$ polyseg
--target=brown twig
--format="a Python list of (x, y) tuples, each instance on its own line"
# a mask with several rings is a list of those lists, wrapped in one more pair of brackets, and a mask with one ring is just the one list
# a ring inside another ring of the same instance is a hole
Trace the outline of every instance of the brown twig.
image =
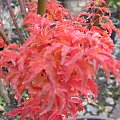
[(6, 45), (9, 45), (10, 44), (10, 40), (9, 39), (6, 35), (4, 31), (1, 29), (0, 30), (0, 35), (4, 41)]
[(8, 33), (8, 35), (7, 35), (10, 41), (11, 38), (12, 32), (12, 20), (10, 16), (9, 21), (10, 27)]
[(18, 1), (20, 5), (21, 10), (24, 16), (24, 18), (27, 14), (25, 4), (25, 0), (18, 0)]
[(43, 16), (46, 10), (46, 4), (48, 0), (38, 0), (38, 4), (37, 13), (38, 14), (42, 16)]
[[(94, 18), (93, 19), (94, 24), (92, 25), (97, 26), (99, 25), (99, 19), (102, 15), (103, 17), (103, 11), (102, 13), (99, 9), (96, 13)], [(103, 3), (102, 2), (101, 7), (108, 7), (110, 0), (105, 0), (105, 3)], [(99, 16), (96, 15), (99, 14)]]
[(19, 29), (16, 18), (15, 18), (14, 14), (10, 5), (10, 1), (8, 0), (6, 0), (6, 3), (9, 10), (11, 16), (14, 24), (16, 28), (17, 32), (17, 33), (19, 36), (21, 43), (24, 43), (24, 39), (23, 38), (20, 30)]
[(109, 5), (110, 1), (111, 0), (105, 0), (107, 7)]
[(5, 86), (4, 85), (2, 79), (0, 79), (0, 94), (3, 98), (6, 103), (9, 104), (10, 104), (10, 99), (8, 95), (8, 93)]

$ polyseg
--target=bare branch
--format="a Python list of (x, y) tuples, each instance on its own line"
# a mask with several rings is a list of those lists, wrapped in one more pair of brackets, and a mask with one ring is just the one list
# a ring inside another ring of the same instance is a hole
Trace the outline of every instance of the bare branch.
[(10, 104), (10, 99), (8, 95), (8, 93), (5, 86), (4, 85), (2, 79), (0, 79), (0, 94), (3, 98), (6, 103), (9, 104)]
[(19, 36), (21, 43), (24, 43), (24, 39), (23, 39), (21, 31), (19, 29), (16, 18), (15, 18), (14, 14), (10, 5), (10, 1), (8, 0), (6, 0), (6, 3), (9, 10), (11, 16), (14, 24), (16, 28), (17, 32), (17, 33)]
[(24, 16), (24, 18), (27, 14), (25, 4), (25, 0), (18, 0), (20, 5), (21, 10)]
[(10, 44), (10, 40), (9, 39), (6, 35), (4, 31), (1, 29), (0, 30), (0, 35), (4, 41), (6, 45), (9, 45)]

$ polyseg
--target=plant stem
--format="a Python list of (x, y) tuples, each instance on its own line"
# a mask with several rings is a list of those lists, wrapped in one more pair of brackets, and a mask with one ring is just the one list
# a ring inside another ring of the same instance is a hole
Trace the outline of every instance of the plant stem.
[(48, 0), (38, 0), (38, 4), (37, 13), (38, 14), (42, 16), (43, 16), (46, 10), (46, 4)]
[(4, 31), (1, 29), (0, 30), (0, 35), (4, 41), (6, 45), (9, 45), (10, 43), (9, 39), (6, 35)]
[(16, 28), (17, 32), (17, 33), (19, 36), (21, 43), (24, 43), (24, 40), (22, 36), (21, 31), (20, 31), (15, 17), (11, 7), (10, 5), (10, 1), (8, 0), (6, 0), (6, 3), (9, 10), (11, 16), (14, 24)]
[(110, 1), (111, 0), (105, 0), (105, 1), (107, 5), (108, 7), (108, 5)]
[[(99, 25), (99, 18), (103, 15), (103, 11), (102, 13), (99, 9), (96, 14), (99, 14), (99, 16), (94, 15), (96, 16), (93, 18), (94, 24), (92, 25), (97, 26)], [(105, 0), (105, 3), (107, 4), (101, 4), (101, 7), (108, 7), (110, 0)]]
[(27, 15), (25, 4), (25, 1), (23, 0), (18, 0), (18, 1), (20, 5), (20, 7), (24, 17)]

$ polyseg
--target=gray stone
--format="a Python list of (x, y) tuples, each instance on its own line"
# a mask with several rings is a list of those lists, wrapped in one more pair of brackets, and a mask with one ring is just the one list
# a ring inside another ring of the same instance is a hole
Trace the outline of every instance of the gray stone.
[(110, 105), (114, 105), (114, 99), (109, 97), (107, 98), (106, 98), (105, 102), (106, 100), (106, 104), (107, 103)]
[[(113, 87), (112, 85), (109, 85), (107, 88), (109, 89)], [(110, 82), (108, 83), (110, 84)], [(112, 93), (112, 92), (111, 91), (111, 93)]]
[(84, 114), (87, 116), (88, 116), (92, 115), (89, 113)]
[[(113, 91), (112, 93), (109, 89), (109, 91), (107, 91), (107, 95), (113, 96), (111, 95), (113, 95)], [(111, 85), (107, 88), (112, 88)]]
[(104, 77), (99, 77), (99, 80), (102, 81), (106, 81), (106, 78)]
[(113, 114), (116, 119), (119, 119), (120, 117), (120, 100), (115, 106), (113, 110)]
[(80, 112), (77, 112), (78, 116), (83, 116), (85, 114), (85, 110), (84, 110)]
[(115, 119), (113, 114), (110, 113), (109, 115), (109, 119), (110, 118), (113, 120)]
[(120, 51), (119, 49), (116, 49), (115, 52), (117, 55)]
[(111, 79), (115, 79), (115, 77), (112, 73), (110, 76)]
[(112, 106), (106, 106), (105, 108), (105, 112), (111, 112), (113, 108)]
[(96, 115), (98, 111), (99, 110), (95, 107), (91, 105), (87, 105), (87, 111), (93, 113), (91, 114)]
[(103, 112), (99, 114), (100, 117), (107, 118), (108, 117), (108, 113), (104, 112)]
[(111, 79), (107, 82), (110, 84), (112, 84), (116, 81), (112, 79)]
[(83, 104), (85, 106), (86, 106), (88, 102), (87, 101), (83, 101), (82, 105)]

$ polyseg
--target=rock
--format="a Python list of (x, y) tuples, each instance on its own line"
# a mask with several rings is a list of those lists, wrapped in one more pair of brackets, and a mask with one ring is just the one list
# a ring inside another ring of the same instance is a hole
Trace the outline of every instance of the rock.
[[(109, 90), (108, 92), (107, 90), (107, 95), (112, 95), (114, 93)], [(111, 86), (111, 84), (109, 88), (113, 88)]]
[(82, 105), (83, 104), (85, 106), (86, 106), (88, 102), (87, 101), (83, 101)]
[(91, 114), (90, 113), (86, 113), (85, 116), (90, 116)]
[(106, 100), (106, 104), (107, 103), (110, 105), (114, 105), (114, 99), (109, 97), (107, 98), (106, 98), (105, 102)]
[(120, 100), (115, 106), (113, 110), (113, 114), (116, 119), (119, 119), (120, 117)]
[(108, 82), (109, 84), (113, 84), (115, 81), (115, 79), (114, 78), (110, 78)]
[(3, 111), (1, 112), (5, 111), (4, 107), (0, 105), (0, 111)]
[(96, 115), (98, 111), (99, 110), (95, 107), (91, 105), (87, 105), (87, 111), (93, 113), (91, 114)]
[(83, 116), (85, 114), (85, 110), (84, 110), (80, 112), (77, 112), (78, 116)]
[(104, 112), (103, 112), (99, 114), (100, 117), (107, 118), (108, 117), (108, 113)]
[(110, 76), (110, 79), (115, 79), (114, 75), (112, 73)]
[(99, 111), (103, 111), (105, 107), (100, 105), (98, 105), (98, 107)]
[(99, 77), (99, 80), (102, 81), (106, 81), (106, 78), (104, 77)]
[(105, 108), (105, 112), (111, 112), (113, 108), (112, 106), (106, 106)]
[(117, 55), (120, 51), (119, 49), (116, 49), (115, 52)]
[(115, 119), (113, 114), (110, 113), (109, 115), (109, 119), (110, 118), (113, 120)]

